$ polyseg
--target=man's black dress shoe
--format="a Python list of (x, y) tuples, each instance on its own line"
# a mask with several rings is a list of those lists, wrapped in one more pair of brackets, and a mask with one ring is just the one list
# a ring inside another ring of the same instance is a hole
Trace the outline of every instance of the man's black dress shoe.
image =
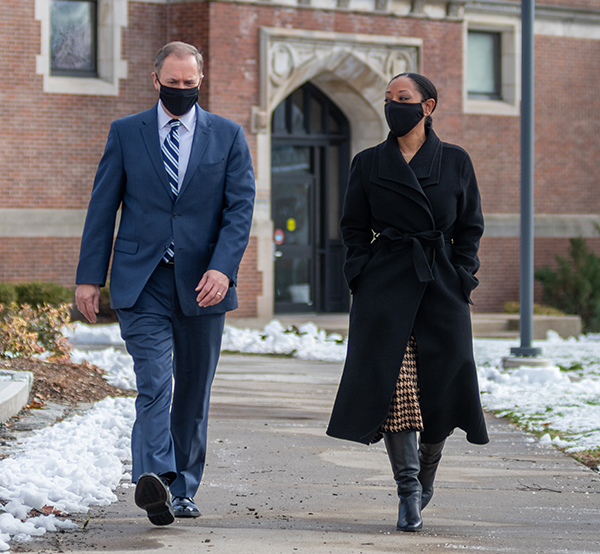
[(175, 517), (188, 518), (196, 518), (202, 516), (198, 508), (194, 502), (192, 498), (178, 497), (173, 498), (173, 505), (174, 513)]
[(171, 494), (167, 485), (160, 477), (153, 473), (144, 473), (138, 479), (135, 492), (135, 502), (137, 506), (145, 510), (151, 523), (158, 526), (168, 525), (174, 522), (174, 512), (171, 498)]

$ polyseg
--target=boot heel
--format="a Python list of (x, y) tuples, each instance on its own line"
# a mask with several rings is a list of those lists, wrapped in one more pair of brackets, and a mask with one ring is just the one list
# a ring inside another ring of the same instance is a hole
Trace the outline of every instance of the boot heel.
[(397, 525), (396, 529), (405, 532), (417, 532), (422, 530), (423, 523), (421, 516), (421, 496), (418, 491), (407, 495), (400, 495), (399, 512)]

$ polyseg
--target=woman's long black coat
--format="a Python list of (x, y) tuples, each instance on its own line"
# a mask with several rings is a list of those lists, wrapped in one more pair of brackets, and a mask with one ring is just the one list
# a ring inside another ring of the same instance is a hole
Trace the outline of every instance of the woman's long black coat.
[(440, 141), (430, 129), (426, 141), (408, 164), (403, 160), (396, 138), (391, 134), (385, 142), (358, 154), (353, 161), (341, 227), (347, 254), (344, 270), (353, 298), (351, 311), (347, 359), (327, 433), (335, 437), (370, 444), (387, 416), (405, 350), (412, 332), (418, 344), (418, 373), (421, 409), (424, 425), (422, 440), (429, 443), (441, 442), (456, 426), (463, 429), (471, 443), (486, 444), (488, 437), (481, 407), (472, 347), (472, 335), (469, 305), (471, 292), (478, 283), (474, 275), (479, 267), (477, 253), (483, 225), (478, 188), (470, 157), (463, 149)]

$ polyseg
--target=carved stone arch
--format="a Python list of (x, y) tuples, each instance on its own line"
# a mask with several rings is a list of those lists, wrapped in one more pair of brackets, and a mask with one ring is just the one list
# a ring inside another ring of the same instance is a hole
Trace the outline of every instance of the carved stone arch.
[(289, 94), (309, 81), (323, 91), (342, 111), (350, 123), (351, 129), (360, 129), (360, 132), (352, 132), (352, 154), (356, 153), (380, 141), (387, 129), (381, 108), (383, 95), (387, 81), (383, 75), (367, 65), (350, 51), (344, 50), (337, 50), (317, 59), (294, 72), (286, 82), (281, 84), (268, 101), (267, 112), (270, 120), (273, 111)]
[(421, 39), (371, 35), (349, 34), (288, 29), (261, 28), (261, 75), (260, 108), (255, 108), (254, 122), (254, 132), (269, 132), (268, 127), (273, 110), (292, 92), (310, 80), (332, 99), (346, 115), (352, 128), (361, 132), (352, 132), (352, 155), (382, 140), (387, 133), (383, 110), (383, 93), (390, 78), (403, 71), (419, 71)]

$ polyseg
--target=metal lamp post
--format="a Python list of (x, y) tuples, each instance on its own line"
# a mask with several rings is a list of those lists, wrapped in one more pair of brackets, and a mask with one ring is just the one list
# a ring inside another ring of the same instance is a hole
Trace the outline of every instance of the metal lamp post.
[(520, 347), (511, 348), (511, 355), (519, 357), (535, 357), (541, 355), (541, 349), (532, 347), (533, 329), (533, 293), (534, 273), (533, 269), (534, 255), (534, 193), (534, 35), (534, 0), (522, 0), (522, 91), (521, 114), (521, 204), (520, 229)]

